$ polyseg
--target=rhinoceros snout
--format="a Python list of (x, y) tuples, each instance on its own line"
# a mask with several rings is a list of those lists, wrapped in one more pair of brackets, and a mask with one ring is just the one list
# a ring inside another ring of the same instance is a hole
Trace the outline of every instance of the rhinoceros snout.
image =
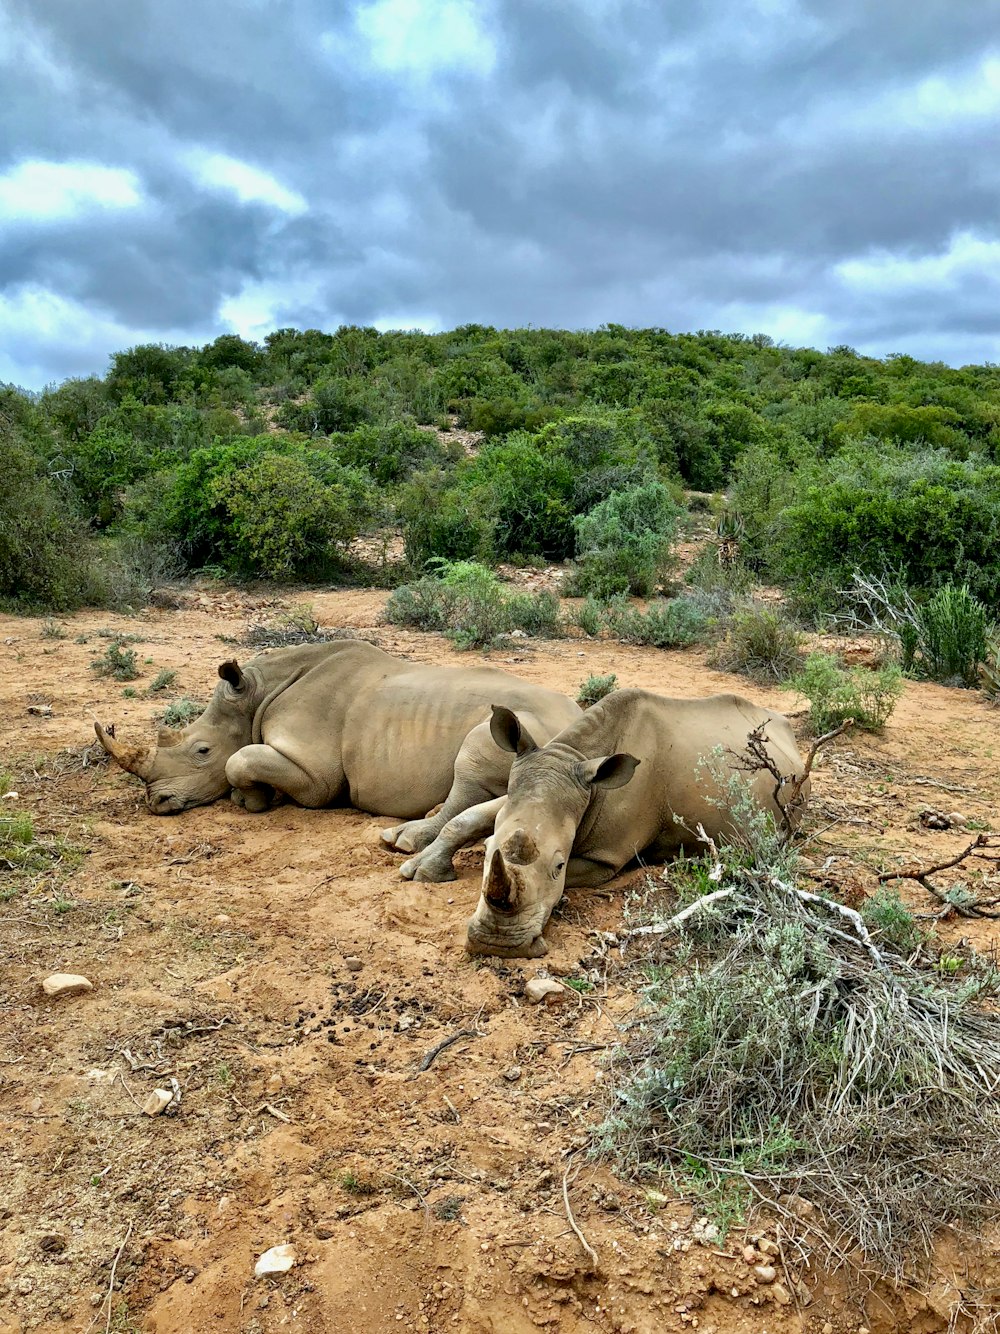
[(179, 813), (185, 809), (185, 804), (181, 798), (173, 794), (165, 793), (150, 795), (147, 799), (147, 805), (151, 813), (158, 815), (170, 815)]
[(512, 943), (499, 943), (494, 939), (477, 935), (471, 926), (467, 931), (466, 950), (472, 956), (490, 956), (504, 958), (526, 958), (531, 959), (544, 957), (548, 952), (548, 947), (544, 937), (540, 934), (520, 944)]

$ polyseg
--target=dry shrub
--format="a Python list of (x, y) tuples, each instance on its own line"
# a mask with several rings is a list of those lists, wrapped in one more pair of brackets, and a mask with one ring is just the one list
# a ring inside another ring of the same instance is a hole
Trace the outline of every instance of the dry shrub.
[[(795, 888), (791, 852), (771, 839), (761, 859), (749, 845), (721, 852), (721, 861), (665, 871), (663, 879), (697, 906), (680, 927), (665, 928), (668, 909), (662, 880), (633, 904), (634, 934), (648, 945), (641, 1013), (610, 1060), (612, 1100), (597, 1146), (631, 1176), (665, 1175), (727, 1222), (754, 1204), (766, 1203), (785, 1215), (783, 1226), (793, 1237), (897, 1276), (929, 1256), (938, 1230), (951, 1223), (980, 1224), (1000, 1203), (1000, 1016), (978, 1003), (997, 981), (992, 967), (976, 966), (955, 977), (915, 966), (875, 942), (858, 913)], [(795, 1210), (782, 1199), (798, 1196)]]

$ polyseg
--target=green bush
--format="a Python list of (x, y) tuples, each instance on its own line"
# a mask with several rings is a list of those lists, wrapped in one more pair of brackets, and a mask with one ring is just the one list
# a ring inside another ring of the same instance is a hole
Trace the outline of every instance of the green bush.
[(605, 599), (619, 593), (632, 593), (646, 598), (654, 592), (659, 578), (667, 565), (679, 513), (666, 487), (661, 482), (651, 481), (644, 485), (613, 493), (586, 514), (575, 519), (577, 565), (566, 591), (574, 595), (583, 594)]
[(136, 680), (140, 674), (135, 650), (127, 646), (123, 640), (117, 638), (112, 640), (104, 654), (92, 659), (90, 667), (98, 676), (111, 676), (120, 681)]
[(730, 620), (724, 637), (714, 651), (711, 664), (721, 670), (740, 673), (758, 681), (783, 681), (790, 675), (801, 660), (801, 634), (779, 609), (753, 604), (736, 611)]
[(976, 685), (980, 665), (987, 660), (992, 627), (986, 606), (970, 594), (967, 586), (957, 587), (947, 583), (926, 603), (916, 608), (916, 623), (910, 635), (903, 634), (904, 670), (915, 668), (922, 674), (939, 681), (957, 680), (966, 685)]
[(440, 470), (416, 474), (400, 488), (397, 500), (397, 511), (403, 534), (406, 557), (411, 566), (420, 569), (433, 559), (453, 560), (488, 559), (492, 557), (495, 522), (481, 511), (477, 497), (466, 488), (458, 487), (451, 476)]
[(68, 610), (94, 598), (94, 565), (91, 547), (61, 485), (47, 474), (43, 461), (30, 446), (35, 427), (28, 404), (12, 392), (0, 390), (0, 467), (4, 483), (0, 496), (0, 601), (19, 609)]
[(612, 673), (605, 675), (590, 675), (582, 682), (577, 695), (577, 703), (586, 708), (596, 703), (617, 689), (617, 675)]
[(331, 437), (330, 444), (339, 460), (346, 465), (367, 472), (379, 485), (387, 485), (401, 481), (417, 471), (444, 464), (448, 461), (446, 452), (432, 431), (423, 430), (403, 421), (397, 421), (384, 426), (362, 425), (350, 433)]
[(891, 662), (872, 672), (864, 668), (844, 669), (832, 654), (815, 653), (808, 656), (800, 671), (787, 681), (786, 685), (810, 701), (810, 723), (815, 734), (823, 734), (851, 718), (862, 731), (880, 732), (888, 721), (903, 690), (902, 670)]
[(554, 636), (560, 632), (559, 600), (550, 593), (531, 594), (505, 590), (493, 571), (473, 562), (442, 564), (439, 574), (396, 589), (386, 603), (385, 616), (392, 623), (443, 632), (461, 648), (489, 647), (517, 630), (535, 636)]
[(884, 886), (866, 899), (862, 907), (862, 916), (869, 927), (889, 948), (906, 955), (919, 946), (926, 938), (927, 934), (901, 900), (897, 891)]
[(602, 604), (589, 598), (574, 613), (573, 620), (585, 633), (595, 636), (602, 633), (624, 642), (667, 649), (685, 647), (705, 640), (712, 632), (712, 619), (699, 599), (684, 597), (651, 603), (645, 612), (634, 606), (623, 596), (617, 596)]
[(239, 572), (277, 579), (317, 574), (329, 568), (337, 548), (342, 550), (363, 528), (374, 511), (369, 482), (355, 470), (327, 460), (319, 474), (305, 457), (266, 453), (242, 470), (224, 473), (212, 482), (208, 499), (222, 511), (226, 537), (225, 562)]
[(1000, 583), (1000, 468), (976, 456), (960, 461), (942, 450), (866, 445), (849, 448), (830, 461), (799, 471), (793, 480), (794, 491), (763, 537), (762, 555), (778, 578), (807, 593), (821, 572), (830, 587), (846, 587), (854, 569), (877, 573), (888, 567), (901, 571), (909, 586), (933, 591), (956, 579), (986, 601), (995, 601)]

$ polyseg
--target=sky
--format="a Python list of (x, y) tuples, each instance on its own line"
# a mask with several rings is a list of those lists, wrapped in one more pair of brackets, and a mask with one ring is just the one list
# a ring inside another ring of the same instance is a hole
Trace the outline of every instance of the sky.
[(874, 356), (898, 353), (955, 364), (1000, 360), (1000, 0), (283, 0), (0, 0), (0, 380), (36, 389), (69, 377), (105, 373), (110, 353), (139, 343), (200, 344), (231, 330), (257, 340), (276, 327), (336, 329), (342, 323), (435, 331), (466, 323), (584, 329), (606, 324), (764, 334), (790, 346), (847, 344)]

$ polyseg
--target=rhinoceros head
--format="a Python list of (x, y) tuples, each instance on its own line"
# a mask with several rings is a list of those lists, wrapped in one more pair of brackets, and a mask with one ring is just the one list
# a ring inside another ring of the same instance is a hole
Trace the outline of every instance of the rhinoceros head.
[(540, 749), (513, 712), (494, 705), (490, 731), (499, 746), (516, 754), (509, 777), (507, 800), (497, 819), (493, 836), (487, 841), (483, 888), (479, 904), (467, 927), (467, 948), (470, 953), (535, 958), (548, 952), (542, 931), (565, 888), (567, 866), (578, 829), (595, 789), (620, 787), (630, 780), (638, 761), (626, 753), (587, 760), (558, 741)]
[(207, 708), (195, 721), (181, 731), (161, 730), (156, 745), (150, 749), (122, 744), (113, 731), (95, 723), (95, 731), (102, 745), (121, 767), (142, 779), (146, 785), (146, 801), (150, 812), (161, 815), (174, 814), (194, 806), (211, 803), (230, 791), (225, 770), (227, 761), (239, 749), (251, 741), (253, 719), (260, 693), (250, 675), (243, 674), (236, 660), (223, 662), (218, 670), (221, 679)]

